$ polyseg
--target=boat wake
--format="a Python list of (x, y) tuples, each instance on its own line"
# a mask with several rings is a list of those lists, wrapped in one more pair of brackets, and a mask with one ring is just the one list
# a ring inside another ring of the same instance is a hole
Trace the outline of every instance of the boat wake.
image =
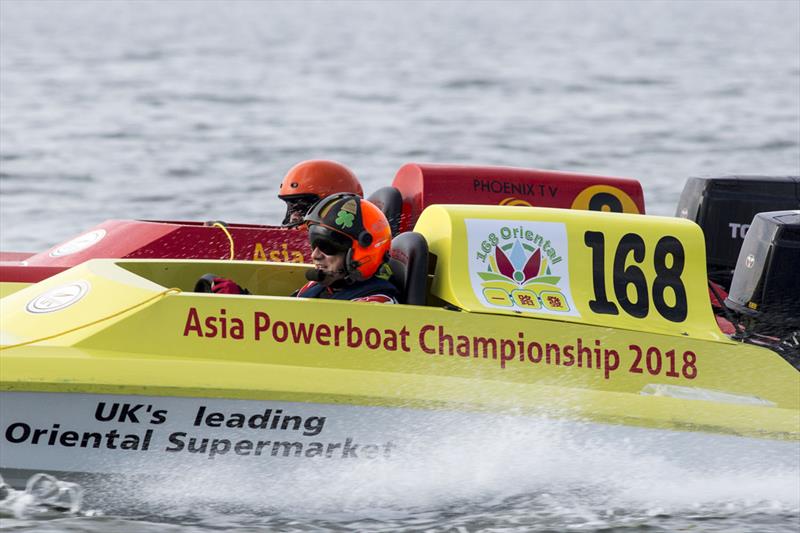
[[(87, 505), (96, 511), (158, 522), (193, 523), (217, 527), (221, 523), (275, 527), (326, 525), (371, 529), (370, 523), (390, 527), (409, 527), (413, 524), (456, 527), (465, 523), (523, 525), (531, 529), (559, 527), (617, 527), (626, 524), (646, 523), (694, 520), (705, 521), (743, 515), (765, 515), (768, 522), (796, 523), (800, 516), (800, 443), (768, 441), (738, 437), (676, 432), (529, 418), (453, 414), (445, 425), (438, 416), (435, 427), (418, 427), (413, 454), (370, 463), (325, 462), (255, 475), (247, 469), (209, 467), (163, 473), (160, 477), (95, 480), (85, 487)], [(32, 490), (4, 507), (36, 505), (43, 509), (77, 513), (81, 500), (80, 487), (44, 476), (39, 504), (23, 503), (37, 492)], [(58, 507), (59, 498), (78, 495)]]

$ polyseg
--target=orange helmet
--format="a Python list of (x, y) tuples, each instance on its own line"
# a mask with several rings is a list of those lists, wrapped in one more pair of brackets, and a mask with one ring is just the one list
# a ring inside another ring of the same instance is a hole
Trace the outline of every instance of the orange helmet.
[(286, 226), (295, 226), (302, 223), (302, 218), (308, 210), (315, 202), (332, 194), (340, 192), (348, 192), (363, 197), (363, 189), (354, 173), (345, 166), (337, 162), (328, 160), (309, 160), (300, 163), (291, 168), (282, 181), (278, 196), (287, 203), (287, 211), (282, 224)]
[(346, 280), (355, 281), (367, 279), (373, 276), (387, 257), (391, 244), (391, 230), (388, 222), (382, 211), (372, 203), (352, 193), (337, 193), (321, 200), (313, 206), (304, 219), (309, 227), (309, 238), (312, 248), (319, 246), (323, 252), (348, 252), (345, 260)]

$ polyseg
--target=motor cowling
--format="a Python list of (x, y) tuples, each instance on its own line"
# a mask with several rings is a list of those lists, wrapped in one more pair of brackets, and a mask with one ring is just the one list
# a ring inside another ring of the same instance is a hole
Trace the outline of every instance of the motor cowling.
[(744, 240), (736, 265), (729, 294), (725, 301), (727, 307), (740, 314), (748, 332), (783, 338), (800, 330), (800, 210), (760, 213), (756, 215)]
[(725, 287), (729, 288), (741, 247), (753, 219), (757, 213), (800, 208), (800, 176), (776, 176), (732, 175), (717, 177), (694, 177), (687, 180), (678, 204), (676, 216), (692, 220), (702, 227), (705, 237), (709, 279)]

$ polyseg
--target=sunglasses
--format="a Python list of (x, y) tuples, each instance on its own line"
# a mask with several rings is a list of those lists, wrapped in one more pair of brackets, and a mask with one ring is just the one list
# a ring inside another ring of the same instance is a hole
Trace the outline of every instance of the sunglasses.
[(322, 226), (316, 224), (309, 226), (309, 242), (312, 250), (318, 248), (324, 255), (332, 256), (341, 254), (349, 250), (352, 246), (352, 242), (350, 238)]

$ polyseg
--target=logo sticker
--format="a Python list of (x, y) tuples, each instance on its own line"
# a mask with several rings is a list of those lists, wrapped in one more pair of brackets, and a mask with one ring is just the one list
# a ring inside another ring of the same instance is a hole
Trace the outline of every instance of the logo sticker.
[(48, 255), (52, 257), (59, 257), (74, 254), (82, 251), (92, 246), (104, 238), (107, 233), (105, 229), (99, 229), (87, 233), (73, 239), (52, 250)]
[(343, 209), (338, 212), (336, 219), (334, 223), (344, 228), (349, 228), (353, 226), (354, 216), (353, 214)]
[(464, 220), (467, 226), (470, 279), (474, 291), (479, 301), (487, 307), (499, 308), (523, 312), (563, 316), (580, 316), (572, 299), (569, 280), (568, 242), (565, 225), (561, 223), (487, 220)]
[(58, 311), (70, 306), (78, 301), (90, 291), (90, 285), (87, 281), (81, 280), (58, 287), (50, 290), (28, 302), (26, 309), (28, 312), (37, 314), (48, 313)]
[(499, 202), (499, 205), (506, 206), (521, 206), (532, 207), (532, 204), (524, 200), (514, 197), (510, 197), (504, 199)]

